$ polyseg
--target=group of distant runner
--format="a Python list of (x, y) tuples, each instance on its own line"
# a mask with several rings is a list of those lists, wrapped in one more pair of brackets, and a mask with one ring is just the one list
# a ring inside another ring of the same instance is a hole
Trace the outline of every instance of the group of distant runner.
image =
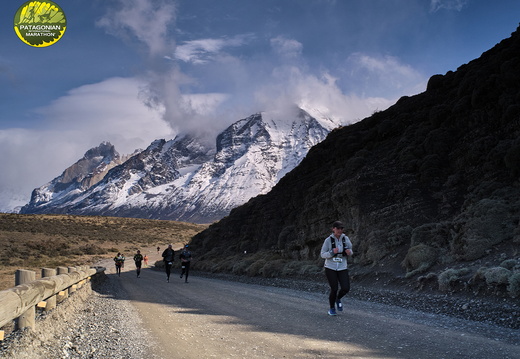
[[(180, 278), (185, 278), (185, 283), (188, 283), (189, 272), (192, 255), (189, 249), (189, 245), (185, 245), (179, 256), (181, 263), (181, 271)], [(167, 277), (167, 282), (169, 282), (172, 268), (175, 256), (175, 252), (171, 244), (162, 252), (163, 260)], [(144, 261), (145, 266), (148, 266), (148, 257), (145, 253), (144, 257), (138, 249), (133, 258), (136, 269), (137, 278), (140, 278), (142, 263)], [(113, 259), (115, 263), (117, 276), (121, 276), (121, 271), (124, 267), (125, 258), (123, 254), (119, 252)], [(160, 251), (160, 247), (157, 247), (158, 254)]]
[[(322, 246), (320, 255), (324, 260), (324, 269), (326, 278), (330, 288), (328, 301), (329, 307), (327, 314), (331, 316), (337, 315), (337, 311), (342, 312), (343, 308), (342, 298), (350, 292), (350, 282), (349, 273), (347, 265), (347, 257), (353, 256), (352, 244), (348, 236), (343, 233), (345, 227), (343, 223), (339, 221), (335, 221), (332, 225), (332, 234), (325, 239)], [(185, 245), (179, 256), (181, 263), (181, 271), (180, 278), (185, 278), (185, 283), (188, 283), (188, 279), (192, 255), (187, 244)], [(168, 283), (170, 281), (171, 271), (175, 256), (175, 252), (171, 244), (162, 252), (163, 259)], [(138, 279), (140, 277), (141, 263), (144, 259), (146, 266), (148, 260), (147, 256), (142, 256), (139, 250), (134, 256)], [(114, 259), (116, 266), (116, 272), (120, 277), (121, 268), (124, 268), (124, 257), (120, 252)], [(157, 253), (160, 253), (160, 247), (157, 247)]]
[[(191, 251), (189, 249), (189, 245), (185, 245), (179, 256), (181, 263), (181, 271), (180, 278), (185, 278), (185, 283), (188, 283), (189, 270), (192, 257)], [(165, 266), (165, 270), (167, 277), (167, 282), (169, 282), (171, 274), (171, 268), (172, 268), (175, 256), (175, 252), (171, 244), (162, 252), (163, 261)], [(158, 249), (159, 252), (159, 246)]]

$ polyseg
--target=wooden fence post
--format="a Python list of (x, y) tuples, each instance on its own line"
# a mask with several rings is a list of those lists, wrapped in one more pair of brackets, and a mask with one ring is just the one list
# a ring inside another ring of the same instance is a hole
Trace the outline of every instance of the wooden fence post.
[[(60, 303), (67, 298), (69, 293), (67, 289), (66, 289), (58, 293), (57, 301), (60, 302)], [(68, 273), (68, 269), (69, 268), (60, 266), (61, 267), (57, 267), (57, 271), (58, 275)]]
[[(57, 271), (56, 269), (46, 268), (42, 268), (41, 273), (41, 278), (50, 277), (57, 275)], [(54, 309), (56, 306), (56, 295), (53, 295), (46, 300), (46, 304), (45, 309), (47, 311)]]
[[(15, 322), (15, 329), (17, 330), (28, 327), (28, 328), (33, 329), (35, 328), (35, 314), (36, 316), (35, 306), (32, 306), (18, 318)], [(15, 274), (15, 286), (35, 281), (36, 277), (36, 273), (32, 271), (19, 269)]]
[[(76, 291), (77, 287), (76, 285), (73, 285), (69, 287), (68, 292), (69, 296)], [(71, 273), (77, 270), (76, 267), (68, 267), (68, 273)]]

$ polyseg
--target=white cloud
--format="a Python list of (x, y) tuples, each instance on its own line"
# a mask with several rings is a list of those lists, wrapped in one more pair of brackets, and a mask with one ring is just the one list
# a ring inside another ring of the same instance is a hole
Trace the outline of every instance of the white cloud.
[(328, 73), (324, 73), (319, 76), (303, 72), (296, 66), (276, 68), (272, 75), (272, 81), (259, 89), (255, 94), (258, 102), (262, 104), (265, 110), (289, 108), (295, 104), (312, 113), (318, 111), (323, 115), (343, 124), (353, 123), (368, 116), (376, 110), (382, 110), (391, 105), (392, 101), (388, 99), (375, 97), (365, 98), (352, 94), (346, 94), (337, 86), (336, 79)]
[[(219, 94), (219, 101), (212, 102), (211, 111), (193, 113), (185, 118), (206, 124), (213, 123), (212, 129), (222, 129), (222, 123), (228, 124), (239, 119), (229, 112), (230, 105), (243, 108), (243, 116), (259, 111), (263, 111), (291, 109), (295, 104), (309, 110), (316, 110), (345, 124), (354, 122), (370, 115), (375, 111), (385, 109), (396, 101), (400, 96), (413, 94), (424, 90), (425, 82), (424, 77), (410, 66), (402, 63), (396, 57), (388, 56), (374, 57), (359, 53), (348, 58), (341, 72), (333, 69), (320, 69), (310, 68), (303, 57), (303, 44), (296, 40), (283, 36), (278, 36), (270, 39), (271, 53), (260, 54), (247, 58), (230, 54), (222, 55), (225, 44), (221, 41), (197, 40), (184, 44), (177, 56), (183, 57), (184, 61), (198, 64), (200, 82), (195, 87), (218, 79), (221, 86), (228, 81), (229, 94)], [(219, 56), (211, 56), (207, 54), (219, 54)], [(183, 109), (185, 115), (190, 112)], [(199, 94), (203, 99), (205, 94)]]
[(154, 1), (146, 0), (119, 0), (114, 8), (98, 21), (97, 25), (106, 29), (107, 32), (113, 35), (127, 40), (133, 43), (135, 38), (141, 43), (145, 45), (152, 57), (164, 55), (173, 51), (174, 43), (169, 36), (169, 27), (174, 23), (176, 12), (174, 2), (165, 0), (158, 0)]
[(430, 7), (430, 11), (432, 12), (436, 12), (441, 9), (452, 10), (461, 11), (467, 3), (467, 0), (431, 0)]
[(292, 39), (288, 39), (282, 36), (277, 37), (270, 40), (271, 46), (276, 53), (283, 58), (297, 58), (301, 56), (303, 48), (303, 45), (299, 41)]
[(209, 115), (213, 114), (216, 110), (223, 102), (229, 98), (229, 95), (220, 93), (208, 93), (204, 94), (199, 94), (183, 95), (183, 100), (182, 104), (184, 108), (186, 113), (192, 113), (200, 115)]
[(160, 113), (144, 105), (139, 98), (140, 84), (136, 79), (111, 78), (100, 83), (82, 86), (71, 91), (65, 96), (57, 99), (48, 106), (37, 111), (41, 120), (40, 129), (13, 129), (0, 130), (0, 169), (0, 186), (2, 190), (11, 189), (29, 196), (32, 190), (60, 175), (65, 168), (71, 165), (81, 158), (87, 150), (105, 141), (111, 142), (120, 154), (128, 154), (139, 148), (144, 148), (157, 138), (171, 139), (174, 134), (168, 125), (163, 121)]
[(175, 57), (184, 62), (196, 64), (205, 64), (214, 59), (216, 54), (218, 54), (226, 48), (229, 47), (240, 47), (247, 43), (252, 36), (250, 35), (238, 35), (233, 37), (217, 39), (210, 38), (187, 41), (182, 44), (177, 46), (175, 52)]
[(263, 110), (291, 108), (295, 104), (311, 112), (317, 111), (344, 124), (352, 123), (371, 115), (375, 110), (384, 110), (395, 102), (400, 96), (413, 94), (424, 90), (425, 82), (424, 77), (410, 66), (402, 63), (395, 57), (390, 56), (374, 57), (359, 53), (350, 56), (340, 70), (328, 69), (316, 70), (307, 66), (305, 60), (302, 56), (303, 50), (303, 44), (295, 40), (284, 37), (276, 37), (271, 40), (273, 55), (280, 60), (280, 65), (273, 68), (269, 75), (264, 77), (263, 81), (257, 85), (254, 93), (255, 99)]
[(425, 90), (425, 76), (409, 65), (401, 63), (398, 58), (391, 56), (384, 56), (376, 57), (361, 53), (353, 53), (346, 61), (345, 66), (348, 70), (345, 74), (343, 81), (352, 83), (360, 96), (376, 96), (391, 99), (395, 99), (403, 95), (412, 95)]
[(92, 143), (97, 144), (105, 140), (112, 142), (118, 150), (124, 153), (132, 152), (136, 147), (147, 147), (152, 140), (159, 138), (167, 138), (172, 136), (172, 130), (162, 119), (159, 111), (146, 106), (139, 97), (142, 84), (135, 79), (121, 78), (112, 78), (96, 84), (85, 85), (70, 91), (66, 96), (59, 98), (46, 107), (36, 111), (44, 117), (49, 129), (76, 131), (83, 133), (82, 137)]

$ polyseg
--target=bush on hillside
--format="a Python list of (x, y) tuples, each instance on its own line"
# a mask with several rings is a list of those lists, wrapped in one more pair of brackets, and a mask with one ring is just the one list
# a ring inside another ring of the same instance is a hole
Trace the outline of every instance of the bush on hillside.
[(439, 248), (444, 248), (448, 246), (451, 238), (449, 229), (447, 223), (428, 223), (417, 227), (412, 230), (411, 237), (411, 247), (416, 246), (423, 243), (432, 246)]
[(422, 273), (429, 269), (437, 261), (438, 255), (438, 249), (429, 246), (421, 243), (421, 244), (411, 247), (408, 251), (402, 264), (406, 269), (407, 272), (406, 275), (407, 278), (417, 274)]
[(260, 268), (259, 274), (264, 277), (268, 278), (272, 278), (279, 277), (282, 272), (284, 267), (287, 262), (287, 260), (283, 259), (279, 259), (271, 261), (267, 261), (261, 269)]
[(238, 261), (234, 264), (232, 268), (231, 273), (237, 275), (244, 275), (246, 272), (247, 268), (251, 266), (254, 262), (254, 259), (243, 259), (245, 260)]
[(509, 284), (507, 288), (509, 295), (514, 298), (520, 297), (520, 272), (519, 272), (512, 274), (509, 278)]
[(438, 280), (439, 290), (446, 292), (452, 290), (454, 285), (457, 283), (459, 283), (463, 276), (468, 275), (471, 271), (467, 268), (463, 268), (461, 269), (448, 269), (444, 271), (438, 276)]
[(246, 274), (251, 277), (253, 277), (261, 274), (260, 271), (266, 264), (268, 262), (264, 259), (261, 259), (254, 262), (246, 269), (245, 274)]
[(475, 260), (486, 255), (487, 251), (495, 245), (512, 238), (516, 225), (510, 211), (510, 205), (503, 199), (491, 199), (487, 198), (479, 201), (472, 205), (460, 216), (456, 220), (460, 227), (459, 232), (462, 234), (454, 239), (452, 248), (453, 254), (467, 261)]
[(487, 284), (492, 287), (500, 286), (504, 286), (509, 283), (509, 279), (513, 273), (511, 271), (505, 268), (501, 267), (493, 267), (486, 270), (484, 274), (485, 279)]
[(520, 269), (520, 261), (515, 259), (507, 259), (509, 260), (504, 260), (501, 264), (500, 262), (500, 267), (501, 267), (505, 268), (509, 270)]
[(372, 231), (367, 235), (366, 244), (367, 249), (364, 255), (365, 258), (372, 263), (376, 263), (388, 255), (395, 252), (396, 249), (407, 243), (409, 244), (412, 231), (412, 227), (401, 222), (398, 222), (393, 224), (388, 230), (378, 230)]

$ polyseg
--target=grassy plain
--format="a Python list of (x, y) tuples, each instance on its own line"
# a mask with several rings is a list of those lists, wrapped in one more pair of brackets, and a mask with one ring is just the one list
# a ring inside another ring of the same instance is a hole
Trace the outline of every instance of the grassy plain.
[(40, 275), (41, 268), (55, 268), (59, 266), (91, 265), (105, 258), (113, 258), (118, 252), (122, 252), (128, 257), (138, 249), (158, 246), (163, 248), (170, 243), (177, 245), (189, 242), (192, 236), (206, 228), (206, 225), (161, 220), (92, 216), (38, 215), (0, 214), (0, 290), (13, 287), (16, 269), (35, 270), (37, 279)]

